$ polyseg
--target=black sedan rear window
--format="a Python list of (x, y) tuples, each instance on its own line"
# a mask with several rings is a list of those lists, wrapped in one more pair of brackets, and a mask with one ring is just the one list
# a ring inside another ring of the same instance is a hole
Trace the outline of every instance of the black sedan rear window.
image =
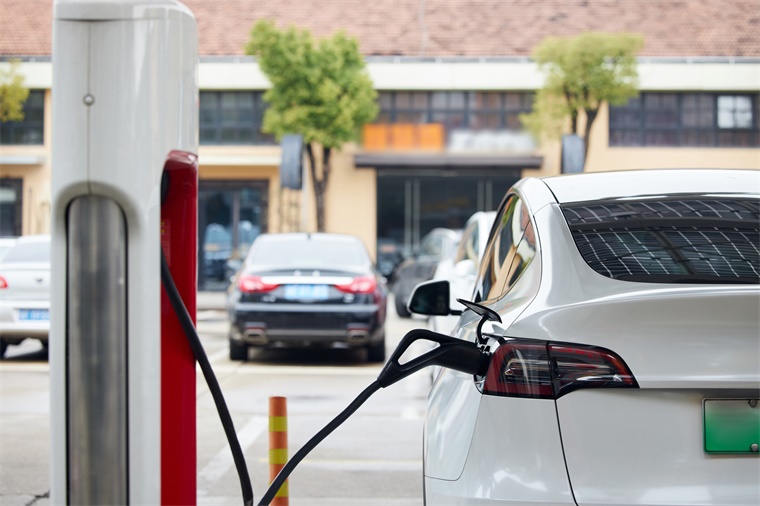
[(262, 237), (252, 250), (249, 262), (255, 266), (263, 266), (288, 268), (315, 267), (350, 268), (365, 267), (370, 264), (369, 257), (360, 242), (348, 239), (298, 238), (270, 237), (268, 241)]
[(563, 205), (562, 210), (578, 249), (586, 262), (597, 272), (610, 278), (631, 281), (673, 283), (760, 283), (760, 200), (748, 198), (726, 198), (697, 196), (677, 197), (570, 204)]

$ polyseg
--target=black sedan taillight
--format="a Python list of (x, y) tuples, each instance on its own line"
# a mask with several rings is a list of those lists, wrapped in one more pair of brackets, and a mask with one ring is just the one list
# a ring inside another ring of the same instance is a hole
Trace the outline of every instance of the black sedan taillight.
[(610, 350), (595, 346), (527, 340), (510, 340), (502, 344), (492, 355), (490, 364), (482, 385), (482, 392), (487, 395), (516, 397), (556, 399), (572, 391), (583, 388), (638, 388), (638, 384), (629, 368), (619, 356)]

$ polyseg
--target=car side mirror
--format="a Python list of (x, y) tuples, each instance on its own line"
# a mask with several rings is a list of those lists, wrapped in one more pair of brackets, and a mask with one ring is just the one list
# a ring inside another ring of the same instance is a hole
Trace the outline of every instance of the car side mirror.
[(450, 286), (448, 280), (431, 280), (417, 285), (414, 289), (407, 305), (407, 309), (412, 313), (416, 314), (432, 316), (437, 316), (460, 315), (461, 311), (450, 309)]

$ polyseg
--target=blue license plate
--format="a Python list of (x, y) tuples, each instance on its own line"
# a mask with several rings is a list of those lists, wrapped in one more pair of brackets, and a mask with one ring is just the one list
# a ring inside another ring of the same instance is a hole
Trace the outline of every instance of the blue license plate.
[(291, 300), (312, 301), (323, 300), (327, 299), (329, 294), (327, 285), (287, 285), (285, 288), (284, 295), (286, 299)]
[(19, 321), (49, 321), (49, 309), (19, 309)]

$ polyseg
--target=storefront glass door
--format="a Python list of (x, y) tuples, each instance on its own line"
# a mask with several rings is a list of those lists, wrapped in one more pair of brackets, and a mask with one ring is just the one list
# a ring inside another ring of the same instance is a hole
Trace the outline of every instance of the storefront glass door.
[(224, 290), (228, 285), (230, 277), (236, 272), (255, 238), (267, 229), (267, 183), (259, 181), (201, 181), (199, 191), (199, 237), (198, 280), (199, 290)]
[(461, 230), (471, 215), (478, 211), (495, 210), (506, 192), (519, 178), (519, 171), (510, 171), (506, 174), (494, 175), (486, 174), (480, 175), (438, 172), (434, 175), (425, 173), (411, 174), (398, 171), (380, 171), (378, 175), (377, 214), (378, 247), (377, 258), (381, 271), (387, 271), (404, 257), (414, 254), (418, 249), (423, 237), (434, 228), (441, 227)]

